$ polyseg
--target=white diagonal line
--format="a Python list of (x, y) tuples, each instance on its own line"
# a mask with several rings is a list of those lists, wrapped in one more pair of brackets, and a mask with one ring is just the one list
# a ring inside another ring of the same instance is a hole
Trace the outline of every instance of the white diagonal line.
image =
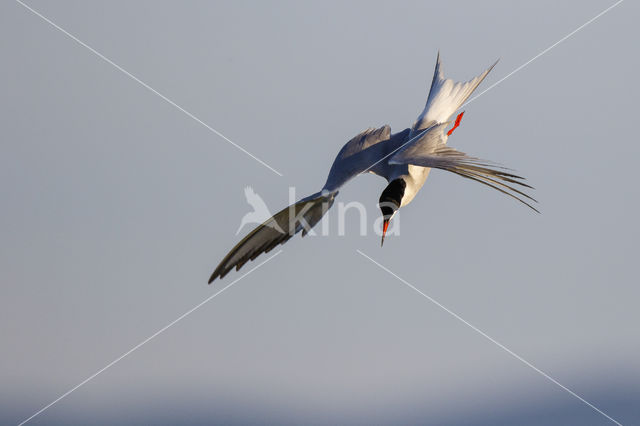
[(622, 426), (620, 423), (568, 388), (560, 383), (552, 377), (529, 362), (478, 328), (467, 321), (451, 310), (423, 292), (390, 270), (361, 251), (355, 250), (361, 255), (421, 295), (481, 335), (523, 363), (582, 402), (608, 419), (617, 425)]
[(280, 250), (232, 282), (204, 300), (162, 328), (157, 331), (105, 366), (70, 389), (23, 421), (17, 426), (23, 425), (31, 420), (55, 404), (111, 367), (165, 331), (219, 295), (242, 279), (268, 262), (280, 254), (283, 250)]
[[(459, 109), (463, 108), (481, 96), (518, 72), (540, 57), (547, 53), (558, 45), (572, 36), (623, 2), (625, 0), (619, 0), (601, 12), (550, 46), (545, 49), (529, 60), (518, 67), (496, 82), (463, 104)], [(411, 139), (389, 153), (374, 163), (361, 173), (365, 173), (382, 161), (390, 157), (413, 140)]]
[(252, 158), (278, 175), (282, 176), (284, 175), (256, 156), (247, 150), (231, 140), (220, 132), (209, 125), (193, 114), (182, 107), (135, 76), (93, 48), (40, 13), (20, 0), (15, 1), (33, 13), (70, 38), (93, 53), (97, 56), (117, 69), (179, 110), (226, 141)]
[(619, 0), (571, 32), (523, 64), (518, 67), (508, 74), (463, 104), (460, 108), (461, 109), (486, 93), (522, 69), (566, 40), (599, 18), (624, 1), (625, 0)]

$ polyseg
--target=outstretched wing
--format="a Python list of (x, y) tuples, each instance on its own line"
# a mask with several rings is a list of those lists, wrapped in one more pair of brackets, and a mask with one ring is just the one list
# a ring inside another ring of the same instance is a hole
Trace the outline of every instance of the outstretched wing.
[[(335, 159), (323, 190), (304, 199), (280, 211), (252, 231), (229, 252), (211, 275), (209, 283), (217, 278), (221, 278), (234, 268), (238, 270), (248, 261), (254, 259), (263, 253), (270, 251), (279, 244), (283, 244), (301, 230), (304, 237), (332, 205), (340, 187), (349, 180), (361, 173), (369, 171), (384, 176), (389, 166), (387, 160), (407, 139), (410, 128), (391, 136), (391, 128), (386, 125), (378, 129), (370, 128), (360, 133), (345, 144)], [(248, 202), (255, 208), (263, 200), (248, 186), (244, 191)]]
[(209, 279), (209, 284), (217, 278), (221, 278), (234, 268), (238, 271), (248, 260), (253, 260), (261, 254), (268, 252), (279, 244), (283, 244), (301, 230), (304, 237), (333, 204), (336, 193), (316, 193), (282, 210), (257, 227), (237, 244), (222, 260)]
[(331, 192), (337, 190), (348, 181), (361, 173), (370, 172), (387, 178), (388, 166), (387, 160), (392, 153), (406, 142), (410, 131), (408, 128), (398, 133), (392, 135), (390, 126), (386, 125), (377, 129), (371, 127), (357, 135), (344, 145), (336, 157), (329, 173), (324, 189)]
[(506, 171), (507, 169), (497, 166), (490, 162), (476, 158), (446, 146), (447, 137), (443, 131), (451, 122), (435, 125), (420, 132), (392, 156), (389, 162), (391, 164), (410, 164), (425, 167), (436, 168), (449, 171), (484, 184), (514, 198), (539, 213), (539, 211), (524, 199), (538, 202), (530, 196), (510, 184), (532, 189), (530, 185), (523, 182), (524, 178)]
[(431, 87), (426, 104), (424, 109), (412, 127), (412, 135), (415, 135), (417, 131), (428, 128), (434, 124), (448, 121), (451, 117), (462, 105), (498, 62), (494, 64), (478, 76), (466, 82), (456, 82), (450, 79), (445, 78), (441, 66), (440, 54), (438, 53), (437, 61)]

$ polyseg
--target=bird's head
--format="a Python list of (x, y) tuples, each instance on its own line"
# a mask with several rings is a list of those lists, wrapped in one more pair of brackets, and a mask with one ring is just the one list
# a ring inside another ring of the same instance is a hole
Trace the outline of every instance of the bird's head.
[(402, 204), (402, 198), (403, 198), (406, 186), (406, 182), (401, 178), (391, 181), (382, 193), (379, 200), (379, 204), (383, 217), (383, 231), (382, 235), (381, 246), (383, 245), (385, 236), (389, 225), (390, 221)]

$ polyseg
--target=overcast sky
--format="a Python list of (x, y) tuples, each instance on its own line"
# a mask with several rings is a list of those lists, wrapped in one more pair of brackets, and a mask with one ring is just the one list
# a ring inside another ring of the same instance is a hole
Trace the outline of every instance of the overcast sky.
[[(390, 124), (396, 132), (410, 126), (424, 105), (439, 49), (446, 77), (465, 81), (501, 58), (478, 91), (489, 87), (614, 3), (610, 1), (318, 2), (99, 2), (30, 0), (25, 3), (284, 175), (270, 170), (15, 1), (0, 2), (0, 199), (0, 340), (0, 424), (18, 424), (264, 260), (266, 255), (208, 287), (205, 282), (219, 261), (241, 236), (234, 233), (249, 209), (243, 188), (250, 184), (273, 211), (286, 206), (292, 185), (300, 198), (321, 188), (336, 153), (348, 139), (367, 127)], [(626, 0), (474, 101), (448, 144), (468, 153), (513, 167), (533, 185), (542, 215), (482, 185), (435, 170), (418, 196), (399, 216), (400, 234), (380, 243), (378, 234), (359, 235), (358, 214), (348, 216), (346, 236), (292, 238), (282, 253), (33, 419), (30, 424), (384, 423), (613, 425), (608, 419), (357, 252), (363, 252), (623, 425), (640, 423), (640, 291), (637, 274), (640, 203), (637, 172), (640, 146), (635, 128), (638, 118), (638, 4)], [(367, 205), (369, 231), (379, 214), (376, 203), (386, 181), (368, 174), (342, 189), (338, 201), (358, 201)]]

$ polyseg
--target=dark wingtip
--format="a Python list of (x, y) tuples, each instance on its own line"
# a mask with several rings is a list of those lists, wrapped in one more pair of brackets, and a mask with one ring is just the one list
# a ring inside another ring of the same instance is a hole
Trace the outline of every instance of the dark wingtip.
[(496, 66), (501, 59), (502, 58), (498, 58), (489, 68), (489, 72)]

